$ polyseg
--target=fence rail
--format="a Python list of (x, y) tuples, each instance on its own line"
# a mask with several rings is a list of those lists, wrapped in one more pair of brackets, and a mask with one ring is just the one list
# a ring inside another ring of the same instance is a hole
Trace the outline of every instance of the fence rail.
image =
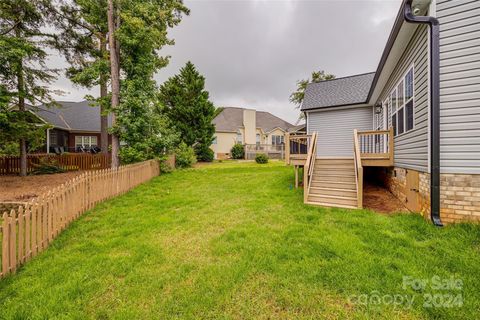
[[(64, 154), (60, 155), (50, 154), (31, 154), (27, 155), (27, 173), (34, 171), (42, 161), (54, 161), (60, 167), (65, 170), (84, 170), (105, 169), (110, 167), (110, 162), (111, 158), (109, 154), (83, 154), (79, 153), (77, 154)], [(18, 174), (20, 171), (20, 157), (12, 156), (2, 156), (0, 159), (0, 175)]]
[(119, 168), (85, 172), (81, 175), (31, 201), (23, 207), (2, 214), (0, 231), (1, 253), (1, 267), (0, 278), (10, 273), (15, 272), (17, 268), (45, 249), (53, 239), (73, 221), (86, 211), (94, 207), (97, 203), (124, 193), (136, 186), (160, 174), (159, 163), (155, 159), (144, 162), (125, 166)]
[(274, 159), (285, 159), (285, 146), (282, 144), (277, 145), (265, 144), (245, 144), (245, 159), (250, 160), (255, 159), (257, 154), (266, 154), (269, 158)]

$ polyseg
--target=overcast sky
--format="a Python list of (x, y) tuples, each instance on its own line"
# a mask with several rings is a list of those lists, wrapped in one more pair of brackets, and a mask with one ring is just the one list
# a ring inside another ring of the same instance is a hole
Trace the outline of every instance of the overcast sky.
[[(169, 32), (176, 42), (175, 46), (165, 48), (161, 54), (172, 55), (169, 66), (161, 70), (155, 78), (161, 83), (176, 73), (188, 60), (192, 61), (206, 78), (206, 87), (215, 106), (236, 106), (268, 111), (295, 124), (299, 112), (288, 100), (290, 93), (295, 90), (297, 80), (308, 77), (313, 70), (324, 70), (339, 77), (368, 72), (375, 70), (402, 0), (274, 0), (185, 0), (186, 5), (191, 9), (190, 15), (184, 18), (180, 25)], [(66, 91), (65, 95), (56, 98), (63, 100), (80, 101), (88, 93), (96, 95), (98, 90), (89, 91), (72, 85), (65, 77), (60, 77), (53, 87)], [(60, 57), (52, 57), (51, 61), (57, 67), (66, 65)]]

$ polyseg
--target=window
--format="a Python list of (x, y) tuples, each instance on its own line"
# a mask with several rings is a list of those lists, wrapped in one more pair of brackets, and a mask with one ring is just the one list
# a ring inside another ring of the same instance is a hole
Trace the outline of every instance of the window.
[(88, 148), (93, 146), (97, 146), (97, 137), (95, 136), (75, 136), (75, 145), (77, 149), (79, 147)]
[(212, 142), (212, 144), (217, 144), (217, 138), (215, 135)]
[(272, 135), (272, 145), (280, 145), (284, 143), (284, 136), (278, 135)]
[(257, 133), (256, 136), (256, 143), (258, 146), (261, 142), (261, 135)]
[(414, 94), (414, 83), (413, 66), (407, 73), (405, 77), (405, 102), (406, 124), (406, 131), (412, 130), (414, 126), (414, 100), (413, 102)]
[(412, 66), (401, 80), (397, 86), (392, 92), (390, 96), (391, 106), (391, 112), (392, 126), (394, 130), (394, 135), (396, 136), (414, 129), (414, 70)]
[(236, 143), (243, 144), (243, 137), (241, 132), (239, 131), (237, 132)]
[(397, 134), (397, 96), (396, 89), (394, 89), (394, 90), (391, 94), (391, 106), (392, 112), (391, 110), (392, 120), (392, 125), (395, 137)]

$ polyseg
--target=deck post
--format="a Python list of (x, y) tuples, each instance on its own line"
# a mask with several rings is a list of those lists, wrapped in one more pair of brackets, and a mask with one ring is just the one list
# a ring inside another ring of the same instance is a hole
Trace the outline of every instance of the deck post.
[(297, 165), (293, 166), (295, 167), (295, 188), (298, 188), (299, 184), (298, 178), (298, 174), (299, 166)]
[(284, 144), (285, 152), (285, 161), (287, 165), (290, 164), (290, 135), (287, 131), (286, 136), (285, 140), (287, 142)]

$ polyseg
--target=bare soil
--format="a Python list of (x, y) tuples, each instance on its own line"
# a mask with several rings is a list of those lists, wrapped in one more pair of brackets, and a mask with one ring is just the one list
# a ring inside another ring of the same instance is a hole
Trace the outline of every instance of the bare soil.
[(44, 175), (39, 175), (23, 177), (17, 176), (0, 176), (0, 202), (13, 201), (27, 201), (39, 196), (45, 192), (68, 181), (69, 180), (82, 173), (81, 171), (70, 171), (72, 172)]
[(366, 184), (364, 188), (364, 201), (363, 203), (364, 207), (380, 213), (389, 214), (393, 213), (406, 212), (410, 211), (404, 206), (402, 202), (393, 195), (390, 191), (383, 187), (370, 184)]

